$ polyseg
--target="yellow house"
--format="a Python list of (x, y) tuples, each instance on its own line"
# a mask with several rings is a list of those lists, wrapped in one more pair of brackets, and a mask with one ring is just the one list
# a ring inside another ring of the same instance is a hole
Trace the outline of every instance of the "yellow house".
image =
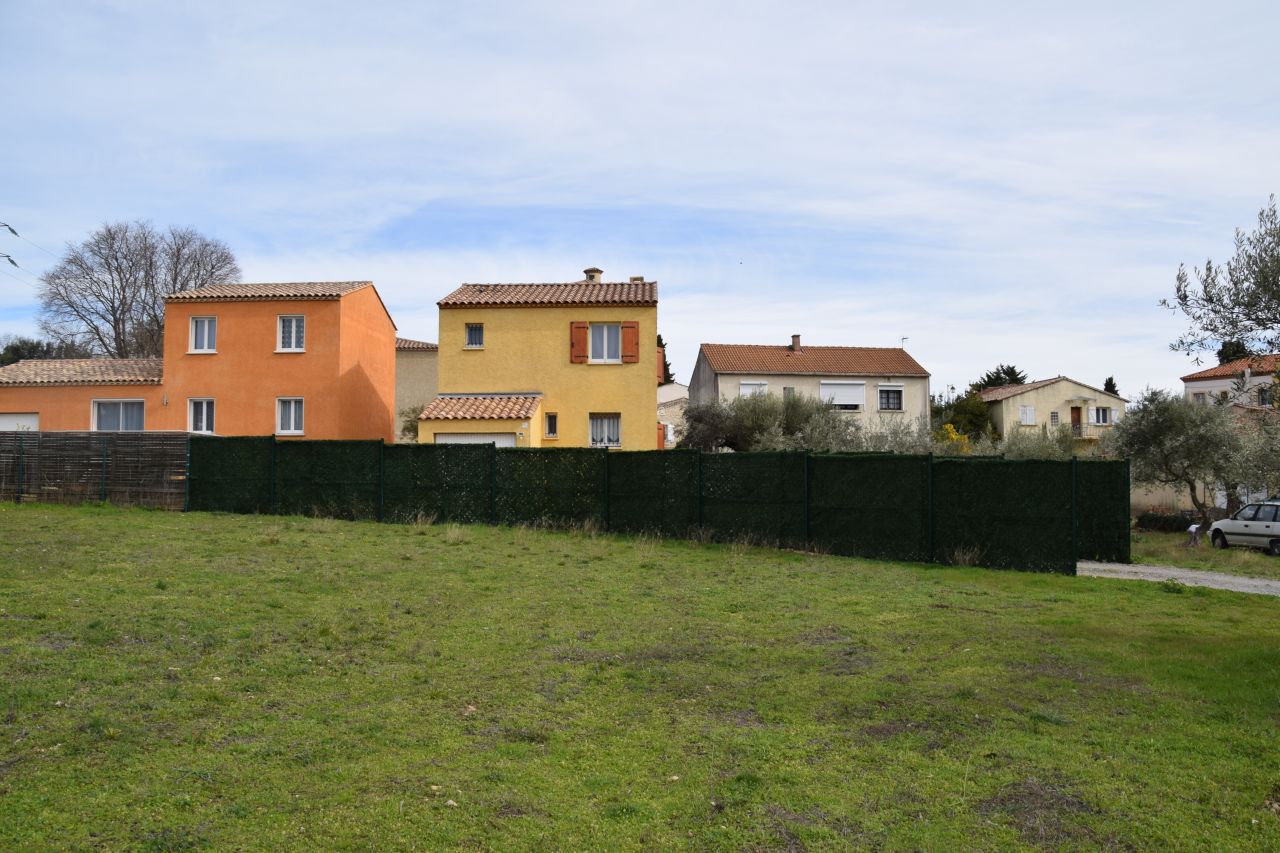
[(979, 395), (988, 405), (993, 425), (999, 434), (1006, 437), (1013, 431), (1032, 428), (1070, 426), (1075, 437), (1087, 441), (1097, 441), (1123, 417), (1127, 399), (1063, 376), (1059, 377), (1016, 385), (1007, 385), (982, 390)]
[(603, 282), (601, 269), (588, 268), (582, 281), (554, 284), (463, 284), (439, 302), (438, 394), (419, 416), (419, 443), (493, 443), (501, 447), (598, 447), (650, 451), (658, 447), (655, 359), (658, 377), (662, 363), (655, 347), (657, 331), (657, 284), (637, 275), (626, 282)]

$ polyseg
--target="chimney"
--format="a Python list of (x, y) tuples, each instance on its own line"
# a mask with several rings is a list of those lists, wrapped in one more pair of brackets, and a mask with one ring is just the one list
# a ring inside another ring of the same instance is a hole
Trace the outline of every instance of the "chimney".
[(795, 352), (801, 352), (801, 337), (798, 333), (791, 336), (791, 342), (790, 349)]
[(630, 283), (637, 284), (641, 283), (645, 283), (645, 279), (643, 275), (636, 276), (630, 276)]
[(585, 281), (592, 283), (600, 283), (603, 272), (603, 270), (595, 267), (584, 269)]

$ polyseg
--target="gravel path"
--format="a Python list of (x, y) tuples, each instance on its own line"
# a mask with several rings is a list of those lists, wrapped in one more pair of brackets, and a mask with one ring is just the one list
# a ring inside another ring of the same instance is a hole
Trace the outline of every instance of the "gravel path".
[(1080, 561), (1077, 570), (1079, 575), (1097, 577), (1156, 581), (1173, 580), (1191, 586), (1201, 586), (1241, 592), (1275, 596), (1280, 596), (1280, 580), (1249, 577), (1166, 566), (1106, 563), (1089, 561)]

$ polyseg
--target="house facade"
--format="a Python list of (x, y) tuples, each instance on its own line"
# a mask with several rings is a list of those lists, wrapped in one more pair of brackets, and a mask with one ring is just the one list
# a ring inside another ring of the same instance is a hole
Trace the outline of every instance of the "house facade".
[(1276, 372), (1280, 369), (1280, 353), (1239, 359), (1199, 371), (1182, 377), (1185, 399), (1204, 404), (1212, 402), (1229, 403), (1249, 407), (1273, 407), (1276, 402), (1273, 386)]
[(1077, 439), (1097, 441), (1122, 418), (1127, 399), (1062, 376), (1017, 385), (1007, 385), (983, 390), (979, 394), (988, 405), (993, 425), (1001, 436), (1007, 437), (1011, 431), (1045, 427), (1052, 429), (1068, 425)]
[(725, 400), (762, 393), (785, 397), (794, 393), (829, 401), (850, 417), (869, 423), (877, 419), (926, 418), (929, 413), (929, 373), (902, 348), (803, 346), (799, 335), (793, 335), (790, 345), (701, 344), (689, 388), (690, 404), (719, 398)]
[(626, 282), (605, 282), (598, 268), (589, 268), (580, 282), (536, 284), (464, 284), (439, 301), (439, 392), (419, 417), (419, 442), (426, 443), (482, 442), (511, 447), (600, 447), (648, 451), (658, 447), (654, 359), (658, 357), (657, 374), (661, 375), (661, 361), (654, 344), (657, 333), (657, 284), (637, 276)]
[(25, 416), (29, 428), (43, 430), (173, 430), (222, 435), (266, 435), (326, 439), (392, 439), (394, 427), (395, 327), (371, 282), (308, 282), (214, 285), (166, 297), (163, 359), (23, 361), (0, 370), (0, 427), (15, 414)]
[[(396, 370), (394, 411), (399, 422), (403, 413), (410, 409), (416, 409), (415, 415), (436, 396), (438, 388), (438, 344), (396, 337)], [(398, 440), (405, 440), (397, 433)]]

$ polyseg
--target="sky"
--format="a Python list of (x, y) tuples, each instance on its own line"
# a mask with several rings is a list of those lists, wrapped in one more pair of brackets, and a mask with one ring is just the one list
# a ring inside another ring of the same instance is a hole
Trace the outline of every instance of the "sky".
[(437, 340), (437, 301), (462, 282), (575, 281), (592, 265), (613, 281), (641, 274), (660, 283), (659, 323), (677, 379), (688, 381), (701, 342), (849, 345), (904, 346), (931, 374), (934, 393), (963, 387), (1000, 362), (1013, 364), (1035, 379), (1063, 374), (1096, 386), (1111, 375), (1129, 398), (1148, 386), (1174, 389), (1196, 363), (1168, 347), (1186, 325), (1157, 302), (1171, 294), (1178, 265), (1229, 258), (1235, 228), (1249, 228), (1280, 183), (1280, 92), (1275, 63), (1276, 3), (1108, 3), (714, 2), (503, 3), (499, 2), (0, 2), (0, 71), (5, 81), (1, 215), (24, 239), (0, 231), (0, 248), (22, 266), (0, 268), (0, 335), (37, 332), (37, 276), (103, 222), (135, 219), (194, 228), (231, 246), (248, 281), (373, 280), (404, 337)]

